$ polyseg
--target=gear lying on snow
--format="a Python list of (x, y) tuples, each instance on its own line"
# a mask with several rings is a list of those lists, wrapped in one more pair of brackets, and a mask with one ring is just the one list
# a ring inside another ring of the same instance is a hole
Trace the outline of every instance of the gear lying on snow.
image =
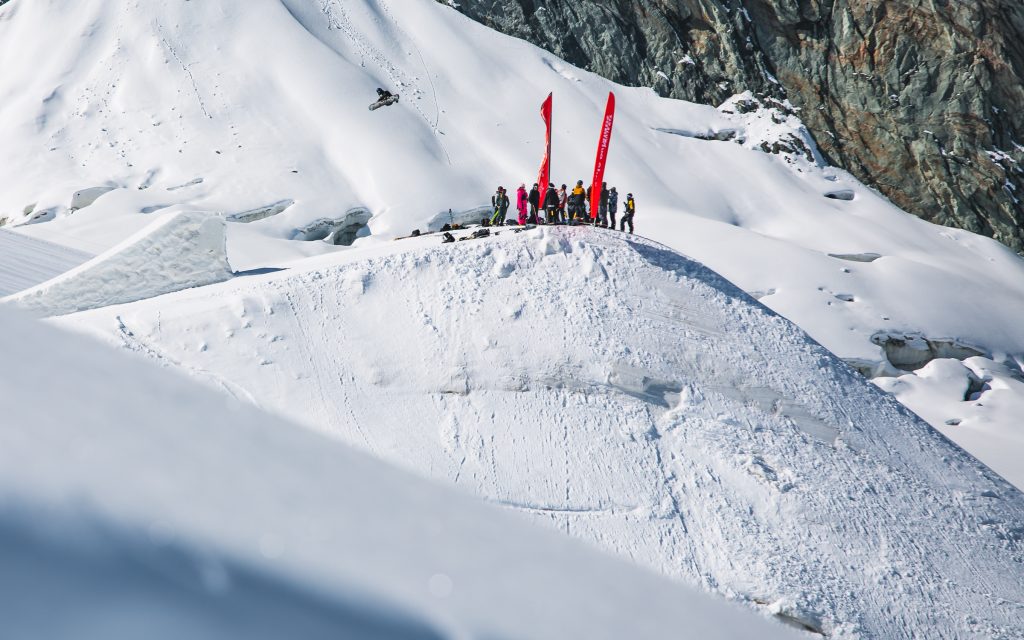
[(87, 331), (182, 370), (425, 475), (445, 480), (677, 579), (732, 597), (835, 638), (1020, 638), (1024, 632), (1024, 496), (856, 373), (787, 320), (771, 312), (707, 268), (648, 240), (586, 227), (544, 227), (450, 248), (412, 241), (359, 248), (325, 262), (58, 319), (56, 323)]

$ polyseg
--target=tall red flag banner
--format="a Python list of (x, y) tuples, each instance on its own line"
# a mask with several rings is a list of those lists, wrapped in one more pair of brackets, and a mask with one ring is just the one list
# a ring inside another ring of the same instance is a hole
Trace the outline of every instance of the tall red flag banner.
[(601, 190), (613, 126), (615, 107), (615, 96), (610, 91), (600, 133), (595, 163), (595, 167), (591, 191), (591, 219), (597, 217), (601, 194)]
[(538, 185), (540, 194), (541, 208), (543, 207), (543, 202), (547, 187), (550, 181), (551, 138), (552, 108), (552, 95), (550, 92), (548, 96), (542, 104), (540, 113), (545, 123), (546, 128), (545, 141), (545, 153), (540, 167), (538, 179)]

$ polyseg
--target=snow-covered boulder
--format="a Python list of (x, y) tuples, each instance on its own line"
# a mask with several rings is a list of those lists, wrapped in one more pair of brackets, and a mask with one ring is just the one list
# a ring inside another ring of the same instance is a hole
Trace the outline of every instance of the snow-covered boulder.
[(3, 299), (42, 315), (51, 316), (143, 299), (187, 288), (212, 284), (233, 277), (227, 258), (225, 240), (225, 224), (222, 218), (203, 212), (179, 212), (164, 216), (106, 252), (48, 281)]
[(80, 190), (73, 193), (70, 204), (69, 209), (73, 211), (85, 208), (94, 203), (98, 198), (107, 193), (116, 189), (116, 187), (110, 186), (101, 186), (97, 187), (93, 187)]

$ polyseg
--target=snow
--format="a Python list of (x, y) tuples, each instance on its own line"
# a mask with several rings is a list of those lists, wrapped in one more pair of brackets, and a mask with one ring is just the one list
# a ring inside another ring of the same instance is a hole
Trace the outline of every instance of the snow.
[(19, 362), (19, 369), (0, 368), (0, 397), (5, 415), (0, 437), (0, 590), (5, 607), (5, 638), (261, 638), (668, 637), (682, 629), (705, 638), (791, 638), (784, 627), (578, 545), (563, 536), (531, 526), (525, 518), (414, 477), (333, 441), (223, 398), (167, 371), (0, 309), (0, 362)]
[(88, 260), (91, 255), (61, 245), (33, 238), (11, 231), (0, 229), (0, 296), (5, 296), (44, 282)]
[(200, 212), (175, 212), (163, 215), (139, 232), (108, 251), (52, 279), (3, 299), (42, 315), (59, 315), (108, 305), (134, 301), (191, 287), (198, 287), (222, 281), (233, 276), (227, 261), (224, 219)]
[(281, 414), (423, 475), (451, 483), (655, 570), (835, 637), (1020, 637), (1024, 496), (873, 386), (784, 319), (759, 305), (718, 275), (656, 243), (608, 231), (572, 227), (516, 232), (505, 227), (497, 237), (441, 245), (438, 234), (397, 241), (295, 264), (291, 269), (57, 319), (61, 326), (84, 331), (193, 376), (229, 395)]
[[(663, 133), (731, 131), (754, 147), (804, 133), (793, 115), (750, 114), (739, 123), (711, 107), (658, 98), (650, 89), (624, 88), (571, 66), (523, 42), (494, 33), (439, 4), (406, 0), (310, 1), (304, 0), (126, 5), (99, 1), (45, 3), (15, 0), (0, 8), (0, 163), (7, 173), (0, 194), (0, 215), (20, 224), (42, 211), (54, 220), (20, 228), (24, 233), (98, 254), (149, 224), (150, 212), (173, 206), (230, 215), (292, 205), (256, 223), (229, 225), (229, 256), (236, 271), (283, 266), (305, 257), (343, 250), (327, 242), (293, 240), (297, 230), (319, 219), (336, 220), (347, 211), (364, 208), (374, 216), (357, 244), (372, 244), (422, 228), (449, 210), (469, 212), (485, 205), (497, 182), (509, 187), (534, 180), (543, 135), (536, 109), (550, 90), (555, 93), (553, 171), (561, 183), (588, 176), (605, 96), (616, 91), (618, 111), (607, 176), (609, 183), (638, 195), (637, 230), (703, 262), (749, 292), (775, 292), (760, 298), (839, 356), (884, 369), (884, 354), (869, 338), (880, 330), (955, 338), (995, 353), (1021, 356), (1024, 333), (1024, 263), (1004, 246), (973, 234), (939, 227), (905, 214), (840, 170), (805, 165), (728, 143)], [(74, 193), (86, 188), (120, 186), (70, 216), (66, 212)], [(382, 84), (403, 94), (400, 105), (370, 113), (366, 107)], [(868, 265), (848, 265), (828, 254), (876, 253), (884, 257)], [(1009, 437), (1018, 430), (1015, 422), (999, 426)], [(77, 34), (55, 43), (47, 33)], [(854, 197), (848, 201), (824, 198), (829, 193)]]
[(1019, 488), (1024, 486), (1024, 468), (1021, 464), (1020, 452), (1024, 449), (1024, 429), (1019, 428), (1021, 417), (1024, 413), (1024, 383), (1018, 370), (982, 357), (971, 357), (961, 361), (946, 358), (934, 360), (913, 375), (907, 374), (874, 380), (879, 387), (894, 394), (900, 401), (952, 439), (983, 460), (990, 467)]
[[(214, 3), (129, 3), (13, 0), (0, 8), (0, 215), (21, 235), (96, 255), (132, 247), (134, 235), (183, 211), (225, 218), (229, 264), (246, 278), (59, 321), (99, 333), (247, 401), (287, 415), (431, 476), (452, 479), (497, 501), (512, 495), (520, 507), (658, 570), (847, 636), (899, 637), (918, 624), (934, 635), (1019, 636), (1019, 606), (997, 610), (983, 593), (1020, 603), (1019, 572), (991, 579), (994, 566), (1017, 567), (981, 539), (1019, 556), (1018, 495), (932, 433), (800, 336), (798, 351), (773, 352), (776, 333), (743, 336), (746, 326), (731, 328), (731, 349), (713, 344), (726, 320), (713, 318), (704, 334), (699, 305), (680, 309), (671, 291), (636, 280), (627, 288), (590, 283), (619, 277), (600, 242), (584, 237), (576, 255), (554, 234), (451, 266), (463, 270), (406, 277), (394, 265), (419, 266), (410, 249), (432, 247), (437, 237), (392, 242), (392, 238), (480, 212), (497, 184), (533, 183), (544, 143), (538, 105), (554, 92), (553, 175), (559, 183), (588, 177), (607, 91), (615, 91), (618, 109), (606, 180), (638, 198), (637, 230), (713, 270), (798, 326), (833, 354), (878, 377), (875, 381), (995, 470), (1022, 486), (1021, 374), (1024, 350), (1024, 262), (1004, 246), (968, 232), (935, 226), (903, 212), (844, 172), (825, 165), (791, 106), (770, 102), (749, 113), (728, 113), (743, 94), (717, 108), (658, 98), (650, 89), (621, 87), (468, 20), (443, 4), (410, 0), (227, 0)], [(227, 264), (216, 254), (167, 289), (150, 277), (167, 268), (139, 246), (131, 261), (95, 262), (43, 285), (49, 313), (153, 295), (227, 276)], [(965, 404), (953, 365), (899, 372), (875, 336), (917, 336), (922, 344), (970, 345), (964, 366), (989, 387)], [(682, 313), (710, 351), (630, 329), (656, 320), (621, 311), (651, 304), (669, 321)], [(564, 292), (535, 277), (524, 292), (517, 270), (550, 251), (550, 260), (589, 274), (556, 276)], [(875, 425), (866, 454), (851, 448), (840, 415), (849, 410)], [(693, 430), (674, 419), (695, 400), (674, 383), (707, 377)], [(774, 443), (771, 428), (740, 437), (734, 426), (785, 423), (809, 440)], [(753, 347), (767, 351), (776, 385), (746, 380), (769, 375), (732, 357)], [(577, 404), (596, 387), (545, 390), (558, 375), (616, 392), (593, 406)], [(478, 333), (477, 322), (496, 328), (515, 324), (544, 340), (517, 343)], [(472, 374), (490, 391), (465, 394), (475, 350), (501, 353)], [(577, 426), (580, 440), (558, 439), (568, 406), (593, 417)], [(569, 455), (581, 502), (557, 503)], [(562, 306), (564, 295), (579, 315), (606, 327), (599, 345)], [(535, 465), (513, 453), (535, 439), (553, 448)], [(402, 94), (401, 103), (369, 113), (378, 85)], [(618, 485), (611, 467), (592, 466), (603, 454), (627, 471)], [(706, 512), (680, 493), (680, 483), (710, 504)], [(462, 287), (483, 272), (494, 291)], [(536, 405), (519, 402), (523, 388), (540, 390)], [(704, 461), (687, 472), (673, 467), (688, 456)], [(9, 272), (16, 256), (0, 250), (0, 271)], [(473, 306), (493, 295), (502, 296), (501, 309)], [(468, 468), (455, 475), (450, 464), (465, 451)], [(69, 267), (40, 257), (50, 275)], [(722, 482), (734, 488), (724, 501), (713, 488)], [(375, 288), (378, 267), (392, 292)], [(526, 424), (532, 438), (508, 439)], [(531, 295), (557, 306), (538, 311)], [(287, 324), (294, 304), (305, 321)], [(127, 264), (151, 267), (142, 279)], [(368, 215), (368, 226), (341, 230)], [(451, 319), (446, 304), (469, 316)], [(358, 332), (347, 338), (333, 321)]]

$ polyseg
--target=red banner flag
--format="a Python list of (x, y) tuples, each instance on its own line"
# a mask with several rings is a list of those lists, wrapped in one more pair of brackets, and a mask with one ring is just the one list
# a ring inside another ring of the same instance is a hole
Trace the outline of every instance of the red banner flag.
[(615, 102), (614, 94), (610, 92), (608, 98), (605, 115), (602, 124), (598, 145), (595, 163), (595, 167), (591, 189), (591, 209), (590, 216), (593, 220), (597, 217), (599, 205), (601, 198), (601, 191), (614, 120)]
[(540, 167), (538, 179), (538, 185), (540, 196), (540, 208), (542, 209), (547, 187), (550, 181), (551, 138), (552, 108), (552, 95), (551, 92), (542, 104), (540, 113), (545, 123), (546, 128), (545, 141), (545, 153)]

